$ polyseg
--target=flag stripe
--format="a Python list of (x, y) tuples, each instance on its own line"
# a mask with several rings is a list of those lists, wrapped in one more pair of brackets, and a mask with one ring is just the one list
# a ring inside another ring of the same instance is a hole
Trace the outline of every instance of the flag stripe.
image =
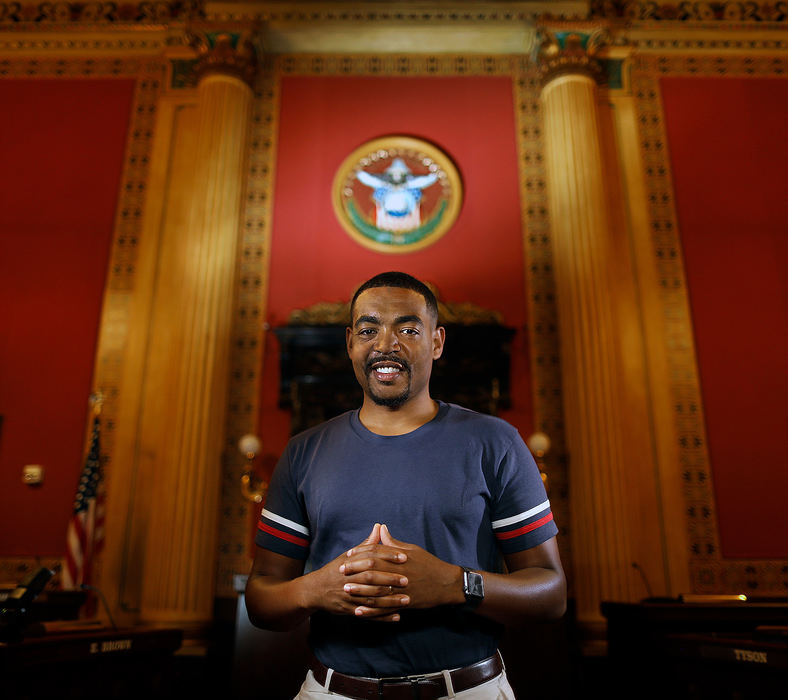
[(549, 512), (549, 514), (540, 519), (515, 530), (495, 534), (496, 538), (500, 540), (507, 540), (535, 530), (549, 522), (553, 519), (553, 514)]

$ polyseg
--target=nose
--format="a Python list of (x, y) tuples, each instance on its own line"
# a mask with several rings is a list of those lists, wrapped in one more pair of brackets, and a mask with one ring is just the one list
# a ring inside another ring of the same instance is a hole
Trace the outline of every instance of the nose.
[(399, 350), (399, 344), (397, 335), (395, 329), (390, 329), (383, 327), (378, 331), (376, 338), (374, 349), (383, 354)]

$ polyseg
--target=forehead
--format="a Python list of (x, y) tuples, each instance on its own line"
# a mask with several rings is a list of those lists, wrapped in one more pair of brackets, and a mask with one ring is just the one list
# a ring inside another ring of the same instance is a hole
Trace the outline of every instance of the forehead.
[(396, 316), (407, 315), (418, 315), (425, 323), (429, 317), (426, 302), (423, 296), (414, 290), (396, 287), (375, 287), (363, 291), (356, 300), (353, 311), (353, 321), (361, 315), (370, 315), (382, 317), (388, 315)]

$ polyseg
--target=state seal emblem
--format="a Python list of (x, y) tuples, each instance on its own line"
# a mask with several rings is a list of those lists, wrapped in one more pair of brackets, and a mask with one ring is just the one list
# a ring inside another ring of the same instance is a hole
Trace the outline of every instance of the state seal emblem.
[(414, 251), (432, 244), (447, 232), (456, 220), (462, 204), (462, 182), (456, 167), (448, 156), (431, 143), (407, 136), (390, 136), (369, 141), (351, 153), (340, 166), (334, 178), (332, 196), (335, 213), (342, 226), (361, 245), (379, 252), (393, 253)]

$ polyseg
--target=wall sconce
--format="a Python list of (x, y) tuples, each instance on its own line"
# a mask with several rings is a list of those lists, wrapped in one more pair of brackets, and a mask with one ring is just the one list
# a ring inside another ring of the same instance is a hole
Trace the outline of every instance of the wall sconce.
[(267, 489), (267, 483), (263, 481), (254, 478), (252, 472), (253, 462), (261, 447), (261, 441), (255, 434), (246, 434), (239, 439), (238, 444), (238, 449), (245, 456), (246, 462), (246, 469), (241, 477), (241, 493), (246, 500), (256, 503), (261, 503), (266, 495)]
[(548, 476), (544, 470), (544, 463), (543, 458), (550, 448), (551, 442), (548, 436), (542, 432), (535, 432), (528, 437), (526, 443), (533, 455), (539, 469), (542, 480), (547, 489)]

